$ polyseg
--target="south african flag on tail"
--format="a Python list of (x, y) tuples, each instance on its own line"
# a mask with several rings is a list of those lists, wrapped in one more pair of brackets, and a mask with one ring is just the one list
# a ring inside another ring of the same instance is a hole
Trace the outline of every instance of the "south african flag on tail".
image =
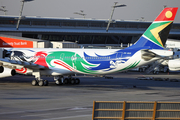
[(163, 49), (170, 31), (171, 27), (176, 15), (176, 13), (178, 9), (177, 7), (173, 8), (165, 8), (153, 22), (144, 33), (134, 45), (128, 48), (128, 49), (135, 48), (140, 48), (144, 47), (150, 49)]

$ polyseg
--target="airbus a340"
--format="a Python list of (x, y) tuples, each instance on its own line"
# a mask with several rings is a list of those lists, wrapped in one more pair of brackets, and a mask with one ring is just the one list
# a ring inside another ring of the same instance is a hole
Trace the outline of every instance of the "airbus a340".
[(76, 73), (96, 75), (97, 74), (107, 74), (124, 71), (147, 64), (156, 60), (173, 55), (173, 51), (164, 50), (164, 45), (166, 41), (169, 34), (170, 29), (175, 17), (178, 8), (165, 8), (160, 14), (152, 23), (144, 33), (135, 44), (127, 48), (121, 50), (119, 49), (58, 49), (51, 49), (53, 48), (45, 49), (15, 48), (4, 48), (3, 56), (0, 60), (0, 77), (5, 77), (13, 75), (17, 72), (23, 74), (31, 74), (35, 76), (35, 80), (32, 80), (32, 85), (40, 85), (38, 86), (48, 85), (48, 81), (40, 78), (44, 75), (50, 76), (54, 76), (55, 84), (64, 84), (69, 82), (72, 84), (77, 84), (81, 81), (77, 78), (69, 77), (64, 79), (64, 76), (71, 75)]

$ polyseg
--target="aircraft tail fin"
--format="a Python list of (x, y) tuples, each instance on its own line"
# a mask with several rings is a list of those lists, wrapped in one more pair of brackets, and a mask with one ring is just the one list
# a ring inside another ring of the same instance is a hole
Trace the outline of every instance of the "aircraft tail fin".
[(166, 42), (168, 36), (171, 28), (171, 26), (175, 18), (176, 14), (176, 13), (178, 9), (177, 7), (172, 7), (174, 8), (165, 8), (153, 22), (144, 33), (135, 44), (128, 48), (133, 48), (148, 47), (148, 49), (164, 49), (164, 46)]

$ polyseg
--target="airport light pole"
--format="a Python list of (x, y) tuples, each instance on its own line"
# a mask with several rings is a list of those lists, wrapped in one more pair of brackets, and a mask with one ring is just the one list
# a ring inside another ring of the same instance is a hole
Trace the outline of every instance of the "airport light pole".
[(79, 11), (81, 12), (74, 12), (74, 14), (82, 15), (85, 20), (85, 18), (86, 14), (82, 13), (85, 11), (81, 10)]
[(4, 9), (7, 7), (5, 6), (1, 6), (0, 11), (3, 11), (4, 13), (5, 16), (7, 14), (5, 13), (9, 10)]
[(22, 19), (22, 15), (24, 4), (25, 2), (29, 2), (34, 0), (22, 0), (22, 2), (21, 0), (22, 4), (19, 17), (18, 20), (16, 28), (18, 31), (20, 20)]
[(109, 28), (111, 21), (112, 23), (112, 18), (115, 8), (120, 7), (125, 7), (126, 5), (125, 4), (121, 4), (117, 5), (118, 2), (115, 2), (115, 5), (111, 7), (113, 8), (112, 11), (108, 24), (106, 29), (107, 33)]

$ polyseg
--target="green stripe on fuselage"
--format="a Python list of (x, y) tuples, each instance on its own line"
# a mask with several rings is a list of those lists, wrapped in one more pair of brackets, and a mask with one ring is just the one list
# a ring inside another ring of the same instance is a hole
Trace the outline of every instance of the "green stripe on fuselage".
[[(88, 73), (92, 74), (96, 73), (96, 71), (90, 70), (89, 70), (85, 67), (83, 66), (92, 67), (96, 67), (96, 65), (90, 64), (87, 62), (79, 55), (74, 52), (64, 51), (54, 51), (56, 52), (52, 52), (46, 57), (49, 59), (46, 59), (46, 62), (52, 67), (54, 67), (51, 63), (52, 60), (60, 60), (72, 67), (73, 69), (84, 73)], [(48, 57), (49, 56), (55, 56), (55, 58)]]
[(118, 71), (122, 71), (130, 69), (135, 67), (141, 62), (139, 61), (137, 62), (136, 62), (132, 64), (131, 64), (128, 66)]

